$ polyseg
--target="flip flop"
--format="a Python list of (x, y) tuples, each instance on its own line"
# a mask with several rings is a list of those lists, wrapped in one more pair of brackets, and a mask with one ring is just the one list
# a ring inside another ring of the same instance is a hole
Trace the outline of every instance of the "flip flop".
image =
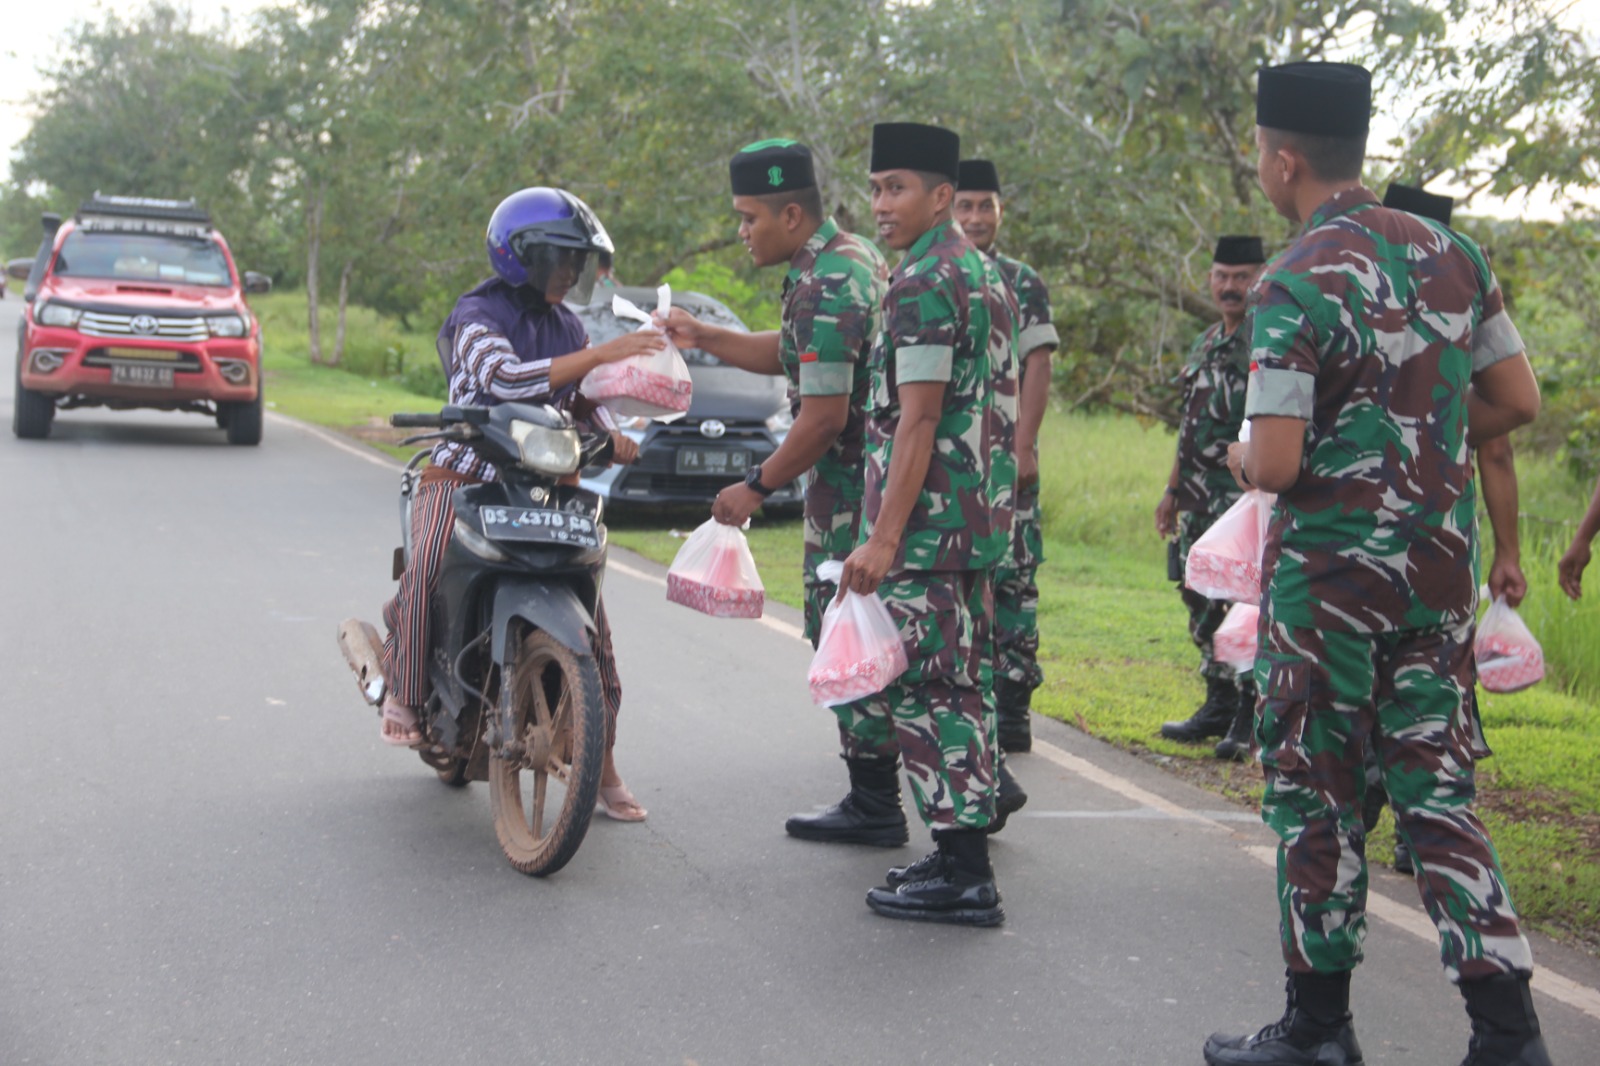
[(410, 739), (404, 734), (392, 735), (380, 729), (380, 738), (383, 742), (392, 746), (416, 747), (424, 742), (416, 715), (408, 708), (386, 699), (381, 708), (381, 718), (401, 725), (406, 731), (416, 734), (415, 739)]
[(641, 822), (646, 820), (648, 812), (639, 803), (624, 783), (613, 786), (600, 786), (597, 796), (597, 806), (609, 818), (623, 822)]

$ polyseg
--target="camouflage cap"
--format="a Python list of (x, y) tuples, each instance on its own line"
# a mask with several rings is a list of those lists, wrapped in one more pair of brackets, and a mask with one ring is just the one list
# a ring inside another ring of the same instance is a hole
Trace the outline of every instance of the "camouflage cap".
[(733, 196), (760, 196), (815, 187), (816, 183), (811, 150), (803, 144), (788, 139), (767, 139), (745, 146), (730, 159), (730, 179)]

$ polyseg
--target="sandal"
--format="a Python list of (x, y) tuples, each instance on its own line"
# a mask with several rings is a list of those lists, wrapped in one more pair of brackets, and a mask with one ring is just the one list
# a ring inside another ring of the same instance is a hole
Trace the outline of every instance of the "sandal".
[(620, 783), (614, 786), (600, 786), (597, 796), (597, 806), (609, 818), (623, 822), (641, 822), (647, 819), (647, 813), (624, 783)]
[(424, 739), (415, 713), (409, 708), (390, 699), (385, 699), (381, 709), (381, 716), (383, 720), (399, 724), (405, 732), (398, 734), (392, 734), (380, 728), (380, 738), (384, 743), (394, 746), (415, 747), (423, 743)]

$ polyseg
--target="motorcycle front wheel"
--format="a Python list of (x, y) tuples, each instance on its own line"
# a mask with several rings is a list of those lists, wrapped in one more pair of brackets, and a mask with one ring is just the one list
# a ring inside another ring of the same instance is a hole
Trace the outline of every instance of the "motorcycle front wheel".
[(542, 631), (533, 631), (522, 641), (501, 692), (509, 710), (506, 756), (492, 755), (488, 763), (491, 803), (496, 833), (505, 854), (515, 869), (533, 876), (545, 876), (560, 870), (574, 856), (586, 833), (597, 798), (604, 755), (606, 724), (600, 676), (593, 657), (577, 655)]

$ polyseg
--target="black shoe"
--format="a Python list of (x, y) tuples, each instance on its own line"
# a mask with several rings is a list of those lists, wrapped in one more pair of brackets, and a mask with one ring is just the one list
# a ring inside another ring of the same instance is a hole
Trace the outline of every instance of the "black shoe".
[(1190, 718), (1179, 722), (1165, 722), (1160, 728), (1160, 736), (1170, 740), (1196, 743), (1224, 736), (1235, 719), (1239, 696), (1235, 682), (1231, 679), (1207, 678), (1207, 699)]
[(941, 830), (936, 832), (936, 870), (924, 879), (905, 882), (895, 887), (874, 888), (867, 893), (866, 902), (875, 913), (888, 918), (985, 927), (999, 926), (1005, 919), (987, 853), (987, 837), (979, 830)]
[(1515, 974), (1504, 974), (1494, 977), (1461, 981), (1458, 986), (1463, 994), (1473, 1030), (1467, 1056), (1461, 1066), (1552, 1066), (1533, 1006), (1529, 989), (1529, 977)]
[(840, 802), (819, 813), (794, 815), (785, 822), (786, 833), (796, 838), (824, 842), (851, 843), (883, 847), (901, 847), (909, 841), (908, 825), (901, 805), (897, 760), (883, 758), (846, 758), (852, 789)]
[(1397, 872), (1408, 875), (1415, 875), (1415, 865), (1411, 851), (1403, 840), (1397, 839), (1395, 844), (1393, 864), (1393, 869)]
[(998, 724), (998, 742), (1002, 751), (1008, 753), (1024, 753), (1031, 750), (1031, 732), (1030, 715), (1031, 689), (1022, 684), (1009, 679), (997, 677), (994, 684)]
[(1239, 697), (1234, 718), (1225, 737), (1215, 746), (1214, 753), (1217, 758), (1234, 761), (1247, 761), (1251, 756), (1256, 698), (1256, 689), (1253, 683), (1246, 682), (1238, 685)]
[(1286, 989), (1287, 1008), (1281, 1019), (1252, 1035), (1230, 1036), (1215, 1033), (1205, 1042), (1203, 1053), (1208, 1066), (1363, 1066), (1364, 1060), (1353, 1029), (1349, 1008), (1349, 972), (1330, 974), (1291, 974)]
[(893, 890), (903, 884), (928, 879), (936, 876), (942, 871), (942, 854), (936, 849), (914, 862), (907, 865), (891, 867), (886, 873), (884, 885)]
[(1011, 774), (1005, 760), (1001, 758), (998, 762), (998, 779), (995, 802), (995, 814), (984, 831), (990, 836), (1004, 829), (1010, 815), (1025, 806), (1029, 797), (1018, 780)]

